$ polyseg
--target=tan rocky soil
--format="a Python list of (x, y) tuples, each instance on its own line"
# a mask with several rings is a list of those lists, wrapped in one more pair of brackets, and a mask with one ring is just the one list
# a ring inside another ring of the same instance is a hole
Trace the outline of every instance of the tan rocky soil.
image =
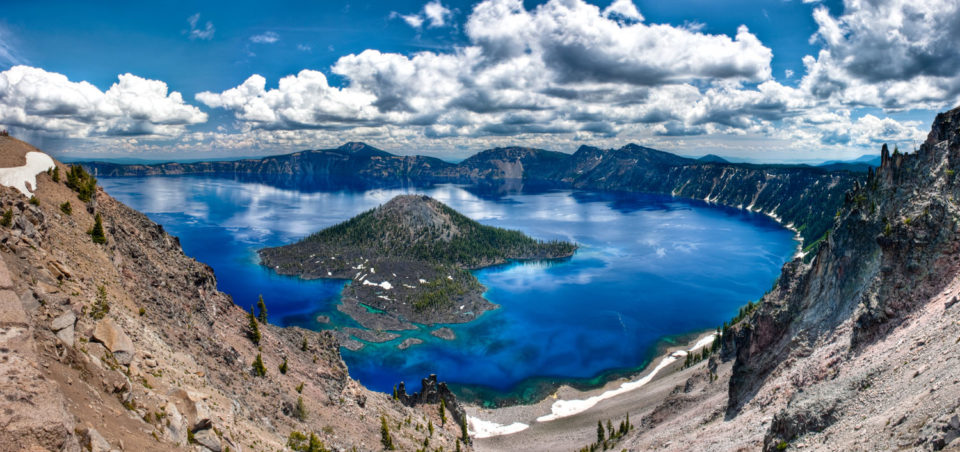
[[(436, 403), (410, 408), (384, 394), (369, 391), (349, 377), (334, 337), (324, 333), (262, 325), (259, 349), (247, 336), (247, 314), (217, 289), (212, 269), (184, 255), (176, 238), (164, 233), (163, 228), (98, 189), (93, 203), (82, 203), (72, 190), (43, 173), (38, 176), (37, 207), (16, 190), (0, 186), (0, 210), (12, 212), (12, 225), (0, 228), (0, 385), (4, 396), (0, 402), (0, 450), (232, 450), (283, 450), (291, 432), (315, 433), (328, 448), (336, 450), (381, 450), (381, 415), (387, 419), (394, 442), (399, 450), (415, 450), (428, 438), (430, 447), (454, 451), (461, 427), (449, 417), (442, 429)], [(0, 137), (0, 166), (10, 166), (32, 147), (15, 139)], [(87, 232), (94, 225), (94, 213), (102, 214), (107, 244), (94, 244)], [(254, 377), (251, 365), (259, 352), (267, 369), (266, 377)], [(297, 400), (303, 397), (306, 419), (296, 417)], [(63, 202), (71, 203), (71, 215), (60, 211)], [(289, 369), (283, 375), (278, 368), (285, 358)], [(432, 436), (427, 431), (428, 421), (436, 428)], [(68, 168), (59, 164), (62, 176)]]

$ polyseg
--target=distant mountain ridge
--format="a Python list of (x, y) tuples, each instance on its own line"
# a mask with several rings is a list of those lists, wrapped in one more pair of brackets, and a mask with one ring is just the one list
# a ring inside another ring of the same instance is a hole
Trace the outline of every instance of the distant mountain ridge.
[(725, 162), (712, 158), (704, 160), (692, 159), (634, 144), (615, 149), (604, 149), (583, 145), (573, 154), (523, 147), (505, 147), (482, 151), (456, 164), (432, 157), (395, 155), (363, 143), (352, 142), (333, 149), (309, 150), (257, 159), (226, 161), (126, 165), (97, 162), (81, 163), (100, 176), (135, 176), (205, 174), (278, 179), (289, 185), (305, 182), (320, 184), (367, 184), (376, 185), (454, 183), (471, 184), (502, 184), (508, 181), (562, 188), (647, 192), (691, 198), (765, 213), (796, 229), (807, 247), (822, 238), (832, 221), (832, 215), (843, 203), (843, 194), (867, 175), (841, 169), (837, 171), (803, 165), (767, 165)]

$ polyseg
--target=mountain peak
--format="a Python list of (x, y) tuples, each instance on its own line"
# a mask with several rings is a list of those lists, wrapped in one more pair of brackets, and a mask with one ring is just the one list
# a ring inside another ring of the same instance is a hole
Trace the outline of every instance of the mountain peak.
[(353, 155), (364, 156), (388, 156), (393, 154), (391, 154), (362, 142), (347, 142), (336, 149)]

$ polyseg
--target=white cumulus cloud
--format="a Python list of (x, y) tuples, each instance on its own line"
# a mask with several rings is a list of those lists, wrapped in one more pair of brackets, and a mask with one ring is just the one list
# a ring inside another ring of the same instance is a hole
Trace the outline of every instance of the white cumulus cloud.
[(814, 96), (843, 105), (863, 105), (891, 109), (914, 108), (941, 108), (955, 105), (960, 99), (960, 52), (956, 51), (960, 38), (960, 4), (954, 0), (930, 0), (926, 1), (896, 0), (875, 1), (845, 0), (842, 14), (834, 17), (825, 6), (818, 6), (812, 14), (819, 28), (811, 40), (823, 46), (816, 57), (808, 55), (804, 60), (807, 72), (802, 85)]
[(165, 82), (146, 79), (130, 74), (119, 75), (118, 80), (105, 93), (88, 82), (72, 82), (64, 75), (26, 66), (16, 66), (0, 73), (0, 123), (7, 127), (38, 131), (52, 135), (70, 137), (101, 136), (176, 136), (184, 132), (185, 126), (205, 122), (208, 116), (196, 107), (184, 103), (180, 92), (169, 92)]

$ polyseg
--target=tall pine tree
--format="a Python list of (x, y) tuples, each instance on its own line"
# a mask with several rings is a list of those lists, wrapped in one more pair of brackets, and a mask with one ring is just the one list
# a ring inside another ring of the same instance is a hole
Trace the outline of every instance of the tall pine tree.
[(248, 328), (248, 336), (254, 344), (259, 344), (261, 338), (261, 334), (258, 323), (257, 318), (254, 313), (254, 309), (255, 308), (251, 307), (251, 311), (248, 315), (248, 322), (249, 320)]
[(95, 223), (93, 227), (90, 232), (93, 243), (100, 244), (106, 244), (106, 239), (102, 223), (101, 215), (98, 212), (95, 216)]
[(257, 309), (259, 312), (257, 317), (260, 323), (267, 323), (267, 309), (264, 302), (262, 295), (260, 295), (257, 305)]

